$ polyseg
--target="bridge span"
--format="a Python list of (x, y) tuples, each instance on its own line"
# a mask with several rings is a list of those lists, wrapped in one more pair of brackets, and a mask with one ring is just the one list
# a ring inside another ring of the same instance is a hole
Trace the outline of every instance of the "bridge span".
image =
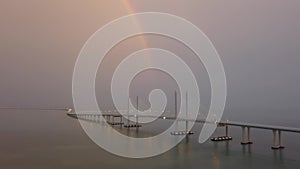
[[(118, 125), (130, 128), (131, 127), (142, 127), (137, 120), (134, 124), (130, 124), (129, 117), (139, 119), (136, 117), (143, 118), (155, 118), (167, 120), (184, 121), (187, 123), (193, 121), (197, 123), (211, 123), (215, 124), (219, 127), (225, 127), (225, 136), (221, 136), (217, 138), (213, 138), (212, 141), (218, 141), (231, 140), (229, 134), (229, 126), (236, 127), (241, 127), (242, 131), (242, 139), (241, 144), (245, 145), (246, 144), (253, 144), (251, 137), (251, 129), (269, 130), (273, 132), (273, 142), (272, 149), (280, 149), (284, 148), (282, 140), (282, 132), (300, 133), (300, 129), (298, 128), (285, 127), (281, 126), (276, 126), (259, 124), (245, 123), (241, 122), (225, 121), (208, 121), (204, 119), (196, 119), (196, 120), (188, 118), (183, 118), (171, 116), (157, 116), (149, 115), (133, 114), (127, 115), (127, 121), (128, 122), (124, 123), (124, 118), (121, 114), (111, 113), (100, 114), (90, 113), (78, 113), (80, 114), (72, 113), (67, 113), (68, 116), (78, 119), (96, 122), (100, 122), (101, 116), (105, 119), (108, 124), (113, 125)], [(185, 131), (178, 131), (178, 133), (182, 133), (187, 135), (193, 133), (190, 131), (188, 131), (187, 126)]]

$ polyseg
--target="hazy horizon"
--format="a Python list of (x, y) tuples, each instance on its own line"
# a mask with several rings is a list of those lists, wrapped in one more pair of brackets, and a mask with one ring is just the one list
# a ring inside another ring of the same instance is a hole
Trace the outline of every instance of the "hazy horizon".
[[(282, 114), (285, 123), (299, 117), (300, 107), (300, 80), (299, 58), (300, 31), (299, 12), (300, 1), (253, 1), (249, 2), (233, 1), (222, 2), (218, 1), (150, 1), (87, 1), (83, 2), (65, 1), (9, 1), (5, 0), (0, 2), (0, 16), (1, 28), (0, 53), (1, 57), (0, 68), (1, 85), (0, 90), (1, 95), (0, 106), (35, 107), (72, 107), (72, 75), (75, 62), (80, 50), (87, 39), (102, 26), (116, 18), (135, 12), (141, 12), (154, 11), (171, 13), (187, 19), (200, 28), (210, 39), (215, 46), (224, 64), (228, 87), (228, 95), (224, 118), (234, 119), (244, 121), (256, 121), (280, 124), (277, 119)], [(137, 36), (115, 47), (106, 58), (109, 65), (115, 65), (122, 58), (138, 49), (145, 48)], [(183, 49), (178, 42), (174, 42), (166, 38), (151, 36), (147, 36), (146, 39), (149, 46), (154, 46), (172, 50), (184, 59), (191, 57), (189, 51)], [(209, 94), (207, 76), (203, 67), (191, 62), (191, 67), (199, 73), (198, 80), (203, 86), (203, 103), (206, 107), (209, 103)], [(144, 81), (141, 76), (139, 80), (132, 84), (138, 88), (133, 95), (146, 94), (137, 87)], [(96, 87), (100, 94), (99, 102), (106, 104), (105, 99), (100, 95), (106, 92), (100, 85)], [(152, 73), (153, 81), (159, 82), (163, 75)], [(101, 84), (103, 76), (99, 76), (97, 83)], [(161, 86), (168, 86), (169, 81)]]

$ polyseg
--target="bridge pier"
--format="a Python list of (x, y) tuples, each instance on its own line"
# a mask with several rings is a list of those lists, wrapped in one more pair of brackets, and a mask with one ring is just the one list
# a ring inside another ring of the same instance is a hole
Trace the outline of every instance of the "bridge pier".
[(278, 132), (279, 134), (279, 146), (280, 148), (284, 148), (283, 144), (282, 143), (282, 131), (279, 130)]
[(229, 128), (227, 124), (225, 127), (225, 136), (228, 137), (229, 135)]
[(136, 121), (136, 126), (140, 125), (138, 124), (138, 120), (139, 106), (139, 99), (137, 95), (137, 108)]
[[(249, 144), (253, 144), (253, 142), (251, 140), (250, 127), (248, 127), (242, 126), (242, 140), (241, 144), (244, 145)], [(246, 136), (246, 127), (247, 129), (247, 139)]]
[[(300, 129), (298, 128), (283, 127), (279, 127), (267, 125), (253, 124), (237, 122), (231, 122), (227, 121), (227, 122), (222, 121), (217, 123), (219, 127), (225, 127), (225, 136), (214, 137), (210, 139), (213, 141), (227, 141), (233, 139), (229, 135), (229, 126), (240, 127), (242, 128), (242, 140), (241, 144), (252, 144), (251, 137), (251, 128), (266, 130), (271, 130), (273, 134), (273, 142), (272, 149), (280, 149), (284, 148), (283, 143), (283, 139), (282, 132), (287, 132), (300, 133)], [(96, 121), (100, 120), (102, 123), (103, 119), (110, 123), (111, 117), (114, 125), (120, 125), (123, 121), (127, 123), (124, 127), (131, 128), (141, 127), (140, 123), (138, 127), (134, 121), (134, 117), (130, 114), (129, 107), (128, 105), (128, 114), (124, 116), (128, 116), (127, 121), (121, 117), (123, 116), (118, 115), (110, 114), (110, 110), (108, 114), (97, 115), (99, 114), (93, 114), (85, 112), (80, 112), (79, 114), (75, 113), (67, 113), (67, 115), (73, 118), (80, 120), (91, 120)], [(186, 119), (179, 117), (182, 119), (176, 119), (176, 124), (180, 121), (183, 123), (186, 122), (186, 127), (184, 130), (184, 125), (182, 125), (181, 131), (177, 131), (171, 132), (171, 135), (183, 135), (194, 134), (190, 131), (188, 131), (188, 114), (186, 114)], [(175, 91), (175, 116), (176, 118), (178, 114), (177, 105), (177, 94)], [(163, 119), (174, 119), (171, 117), (163, 117)], [(201, 119), (197, 122), (207, 122)], [(120, 121), (116, 121), (115, 117), (120, 119)], [(143, 114), (138, 117), (143, 118)], [(132, 125), (130, 121), (130, 120), (133, 120)], [(187, 106), (188, 107), (188, 103)]]
[[(188, 118), (188, 110), (189, 112), (188, 107), (188, 94), (186, 91), (186, 119), (189, 119)], [(186, 120), (186, 130), (185, 130), (188, 134), (189, 130), (188, 132), (188, 127), (189, 125), (188, 120)]]
[(215, 141), (213, 142), (218, 141), (228, 141), (232, 140), (232, 137), (229, 136), (229, 126), (227, 125), (225, 125), (225, 136), (221, 136), (213, 137), (212, 136), (211, 141)]
[(248, 127), (248, 144), (253, 144), (253, 142), (251, 140), (251, 136), (250, 131), (251, 133), (250, 127)]
[[(283, 144), (282, 143), (282, 131), (278, 130), (273, 130), (273, 146), (270, 148), (275, 149), (280, 149), (284, 148)], [(278, 133), (278, 144), (277, 141), (277, 131)]]

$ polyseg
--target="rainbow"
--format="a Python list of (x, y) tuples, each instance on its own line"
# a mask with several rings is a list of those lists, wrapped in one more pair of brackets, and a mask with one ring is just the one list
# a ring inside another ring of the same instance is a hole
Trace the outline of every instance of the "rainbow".
[[(126, 10), (128, 14), (132, 14), (136, 13), (136, 11), (134, 7), (130, 2), (129, 0), (123, 0), (121, 1), (125, 7)], [(139, 37), (139, 38), (142, 43), (144, 48), (148, 48), (148, 46), (147, 39), (142, 35), (140, 36)], [(138, 19), (134, 17), (134, 21), (135, 25), (138, 29), (138, 30), (142, 30), (142, 28), (140, 24), (139, 23)]]

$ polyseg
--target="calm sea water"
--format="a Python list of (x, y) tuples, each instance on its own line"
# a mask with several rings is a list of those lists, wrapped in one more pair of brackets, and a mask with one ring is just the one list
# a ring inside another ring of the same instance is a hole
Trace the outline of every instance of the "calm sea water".
[[(208, 141), (202, 145), (197, 142), (199, 134), (197, 130), (202, 126), (197, 125), (193, 128), (194, 134), (183, 140), (178, 146), (163, 154), (152, 158), (142, 159), (129, 159), (116, 156), (105, 151), (91, 141), (81, 128), (78, 121), (67, 116), (65, 112), (59, 111), (42, 111), (0, 110), (0, 169), (53, 169), (68, 168), (73, 169), (92, 168), (103, 168), (107, 169), (112, 168), (140, 168), (144, 169), (163, 168), (177, 169), (181, 168), (226, 169), (246, 169), (250, 168), (275, 169), (284, 169), (282, 168), (296, 169), (300, 169), (300, 134), (284, 133), (283, 135), (286, 148), (282, 150), (275, 151), (270, 148), (272, 144), (272, 134), (270, 131), (258, 130), (253, 130), (252, 138), (255, 144), (248, 146), (240, 146), (241, 128), (230, 128), (230, 133), (234, 140), (227, 142), (216, 143)], [(137, 132), (133, 129), (131, 132), (137, 133), (139, 135), (146, 135), (154, 130), (157, 131), (157, 127), (144, 127)], [(225, 132), (221, 128), (216, 131), (215, 135), (221, 135)]]

